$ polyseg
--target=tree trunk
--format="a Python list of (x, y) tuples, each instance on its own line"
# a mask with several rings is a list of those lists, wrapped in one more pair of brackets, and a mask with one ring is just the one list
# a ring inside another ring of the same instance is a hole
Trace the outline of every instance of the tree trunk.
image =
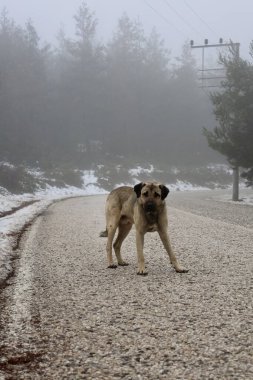
[(235, 201), (239, 201), (239, 167), (233, 167), (233, 189), (232, 200)]

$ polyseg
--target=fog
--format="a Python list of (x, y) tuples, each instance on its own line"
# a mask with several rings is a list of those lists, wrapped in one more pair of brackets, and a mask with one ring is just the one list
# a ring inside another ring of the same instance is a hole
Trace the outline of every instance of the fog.
[[(250, 41), (250, 27), (253, 6), (250, 1), (244, 1), (239, 5), (238, 1), (154, 1), (150, 0), (128, 1), (111, 0), (105, 1), (66, 1), (0, 0), (2, 12), (0, 26), (0, 136), (1, 162), (6, 161), (16, 165), (21, 164), (47, 169), (66, 166), (73, 174), (75, 169), (104, 168), (99, 175), (105, 179), (111, 167), (122, 167), (121, 180), (125, 181), (124, 170), (137, 165), (154, 165), (159, 168), (170, 167), (202, 166), (215, 162), (224, 162), (223, 158), (209, 148), (203, 133), (203, 127), (211, 128), (216, 124), (208, 92), (199, 87), (198, 70), (200, 63), (198, 52), (190, 48), (189, 39), (201, 44), (206, 37), (210, 43), (217, 43), (220, 37), (227, 41), (241, 42), (241, 54), (247, 54)], [(206, 58), (209, 63), (217, 64), (217, 52), (213, 51)]]
[[(242, 55), (248, 56), (248, 47), (252, 38), (251, 30), (253, 11), (253, 4), (251, 0), (225, 0), (221, 1), (215, 0), (155, 0), (88, 0), (86, 2), (90, 9), (95, 12), (99, 21), (98, 28), (98, 37), (105, 41), (109, 38), (115, 29), (118, 20), (125, 11), (131, 18), (138, 18), (148, 34), (155, 25), (158, 32), (165, 40), (168, 48), (172, 50), (173, 55), (179, 54), (182, 46), (186, 39), (192, 39), (198, 44), (203, 42), (206, 37), (212, 43), (216, 43), (221, 36), (225, 41), (231, 39), (235, 42), (240, 42)], [(31, 17), (42, 39), (54, 43), (60, 27), (64, 26), (66, 33), (70, 36), (74, 36), (73, 16), (81, 2), (80, 0), (63, 1), (59, 0), (0, 0), (0, 9), (6, 7), (13, 18), (22, 26)]]

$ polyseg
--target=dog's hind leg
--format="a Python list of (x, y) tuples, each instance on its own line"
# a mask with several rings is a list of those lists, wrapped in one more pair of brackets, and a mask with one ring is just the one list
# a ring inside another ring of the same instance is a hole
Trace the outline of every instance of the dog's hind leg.
[(126, 266), (129, 264), (123, 260), (120, 252), (122, 243), (129, 233), (132, 227), (132, 223), (128, 223), (126, 224), (119, 224), (119, 226), (117, 238), (114, 244), (113, 245), (117, 259), (118, 263), (118, 265), (122, 266)]
[(115, 227), (111, 227), (113, 228), (109, 228), (108, 233), (108, 237), (106, 249), (107, 252), (108, 268), (116, 268), (117, 266), (118, 265), (114, 264), (112, 254), (112, 244), (115, 233), (117, 228)]
[(108, 233), (107, 230), (103, 230), (105, 231), (101, 231), (99, 235), (99, 237), (108, 237)]
[(112, 245), (113, 241), (118, 225), (120, 217), (120, 215), (109, 215), (111, 216), (107, 216), (107, 224), (106, 228), (108, 235), (107, 243), (106, 247), (108, 264), (108, 268), (115, 268), (118, 266), (113, 262), (112, 251)]

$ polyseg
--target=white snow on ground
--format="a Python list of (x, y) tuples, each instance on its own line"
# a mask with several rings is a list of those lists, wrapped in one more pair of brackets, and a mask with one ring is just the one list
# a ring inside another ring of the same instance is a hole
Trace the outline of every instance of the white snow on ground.
[[(196, 186), (188, 182), (177, 180), (176, 183), (170, 184), (167, 183), (166, 185), (170, 190), (177, 191), (183, 191), (206, 190), (210, 190), (210, 188), (200, 186)], [(133, 183), (119, 183), (115, 185), (115, 189), (116, 187), (125, 186), (133, 186), (133, 184), (136, 184), (140, 182), (140, 179), (134, 177), (133, 179)]]
[(8, 162), (2, 161), (0, 161), (0, 165), (8, 167), (12, 169), (16, 167), (12, 164)]
[(34, 194), (13, 195), (6, 192), (5, 195), (0, 195), (0, 212), (9, 211), (13, 208), (18, 206), (27, 201), (37, 200), (37, 202), (18, 211), (10, 215), (0, 218), (0, 283), (12, 272), (11, 264), (12, 248), (15, 244), (15, 234), (22, 230), (25, 225), (33, 220), (36, 216), (42, 212), (51, 204), (56, 200), (58, 200), (70, 197), (89, 195), (104, 194), (107, 192), (96, 185), (97, 179), (92, 171), (83, 171), (83, 189), (69, 186), (65, 188), (60, 188), (49, 186), (44, 190), (38, 191)]
[(129, 174), (133, 176), (137, 176), (143, 173), (147, 173), (149, 174), (153, 172), (154, 172), (154, 166), (152, 165), (151, 164), (149, 168), (143, 168), (140, 166), (135, 167), (137, 168), (133, 168), (129, 170)]
[(209, 169), (213, 171), (214, 172), (220, 172), (225, 171), (223, 172), (231, 175), (232, 175), (233, 171), (231, 167), (226, 164), (219, 164), (215, 163), (217, 164), (211, 164), (207, 165), (207, 169)]
[(174, 191), (182, 191), (205, 190), (210, 190), (210, 188), (199, 186), (192, 185), (191, 183), (182, 181), (181, 180), (177, 180), (175, 184), (168, 184), (169, 189), (173, 190)]
[[(51, 202), (50, 200), (42, 200), (29, 206), (22, 209), (11, 215), (1, 218), (0, 219), (0, 283), (5, 279), (12, 270), (10, 262), (12, 252), (12, 248), (15, 243), (15, 239), (12, 235), (19, 232), (23, 228), (25, 224), (33, 220), (33, 218), (49, 206)], [(7, 199), (6, 205), (8, 209), (10, 204)]]
[(43, 179), (44, 177), (44, 172), (43, 172), (38, 168), (26, 168), (26, 172), (36, 178), (38, 178)]
[(105, 192), (105, 190), (100, 188), (101, 187), (97, 186), (97, 182), (98, 178), (95, 175), (95, 174), (94, 170), (89, 170), (91, 171), (86, 170), (84, 171), (83, 172), (82, 178), (83, 182), (83, 187), (84, 187), (87, 194), (104, 194)]

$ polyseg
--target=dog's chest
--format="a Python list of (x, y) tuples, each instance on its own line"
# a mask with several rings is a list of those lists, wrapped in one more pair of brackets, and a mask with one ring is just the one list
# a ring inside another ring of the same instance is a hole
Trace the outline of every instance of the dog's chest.
[(157, 223), (153, 223), (155, 224), (148, 224), (147, 227), (147, 232), (154, 232), (158, 230), (158, 226)]

